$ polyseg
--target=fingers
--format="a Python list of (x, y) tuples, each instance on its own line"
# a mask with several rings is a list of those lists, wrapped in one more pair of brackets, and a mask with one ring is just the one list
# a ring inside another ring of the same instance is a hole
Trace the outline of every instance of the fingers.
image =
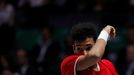
[(116, 35), (116, 29), (114, 27), (114, 29), (113, 33), (115, 38)]
[(113, 35), (114, 38), (116, 35), (116, 30), (112, 25), (111, 27), (111, 32)]
[(103, 29), (105, 30), (110, 34), (110, 38), (114, 38), (116, 35), (116, 30), (113, 26), (109, 25), (108, 25)]

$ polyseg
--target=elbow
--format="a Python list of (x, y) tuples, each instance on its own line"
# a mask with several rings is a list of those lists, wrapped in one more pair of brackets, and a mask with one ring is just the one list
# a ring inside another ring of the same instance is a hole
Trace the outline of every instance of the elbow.
[(89, 53), (89, 57), (90, 56), (96, 59), (100, 60), (102, 56), (102, 54), (98, 53)]
[(94, 53), (96, 54), (93, 54), (93, 56), (99, 59), (101, 59), (102, 55), (103, 54), (98, 53)]

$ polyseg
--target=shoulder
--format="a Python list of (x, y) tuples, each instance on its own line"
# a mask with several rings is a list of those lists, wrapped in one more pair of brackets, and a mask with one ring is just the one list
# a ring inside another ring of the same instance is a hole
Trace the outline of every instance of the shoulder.
[(112, 69), (114, 69), (114, 65), (113, 64), (110, 60), (105, 59), (98, 61), (103, 65)]
[(111, 61), (106, 59), (102, 59), (101, 62), (111, 64), (113, 63)]
[(110, 60), (104, 59), (99, 62), (101, 62), (109, 66), (114, 66), (112, 62)]
[(72, 55), (67, 57), (62, 61), (61, 66), (61, 67), (68, 64), (73, 63), (75, 63), (76, 59), (80, 56), (76, 55)]
[(80, 56), (78, 55), (71, 55), (73, 56), (69, 56), (64, 59), (61, 64), (61, 67), (62, 75), (74, 75), (75, 70), (75, 66), (78, 58)]
[(102, 59), (104, 60), (100, 60), (99, 63), (102, 63), (100, 64), (106, 67), (108, 67), (106, 68), (112, 71), (114, 75), (118, 75), (118, 74), (115, 68), (113, 63), (110, 61), (106, 59)]

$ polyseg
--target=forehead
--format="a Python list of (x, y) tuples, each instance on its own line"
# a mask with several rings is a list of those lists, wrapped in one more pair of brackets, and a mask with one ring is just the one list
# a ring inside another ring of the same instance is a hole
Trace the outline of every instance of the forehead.
[(91, 44), (91, 45), (95, 43), (94, 42), (93, 38), (86, 38), (85, 40), (81, 42), (77, 42), (76, 45), (80, 45)]

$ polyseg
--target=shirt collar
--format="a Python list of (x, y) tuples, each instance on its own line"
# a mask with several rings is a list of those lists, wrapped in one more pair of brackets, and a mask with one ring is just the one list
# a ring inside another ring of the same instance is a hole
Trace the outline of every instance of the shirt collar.
[(95, 65), (97, 65), (93, 70), (98, 72), (99, 70), (100, 72), (100, 67), (98, 63)]

